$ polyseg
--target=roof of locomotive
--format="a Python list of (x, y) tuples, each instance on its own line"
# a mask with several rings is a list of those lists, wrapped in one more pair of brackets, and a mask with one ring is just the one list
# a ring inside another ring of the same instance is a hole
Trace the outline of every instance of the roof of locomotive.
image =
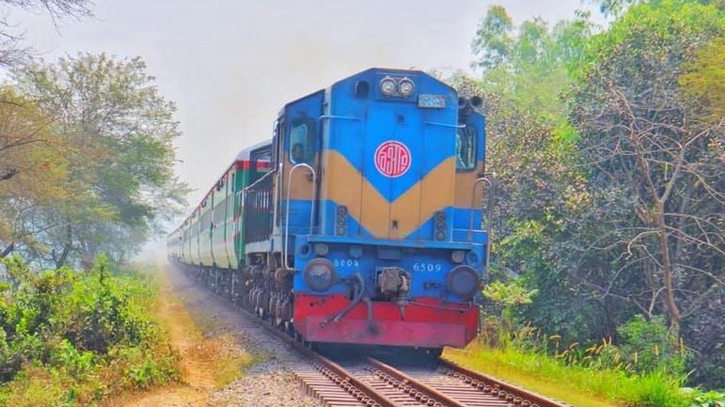
[(421, 70), (409, 69), (386, 68), (374, 67), (358, 72), (335, 82), (330, 86), (334, 86), (338, 84), (349, 80), (354, 78), (366, 76), (379, 73), (398, 75), (403, 75), (407, 74), (411, 75), (424, 76), (428, 77), (452, 89), (449, 85), (437, 78)]
[(308, 97), (316, 93), (324, 91), (340, 84), (355, 78), (382, 73), (398, 75), (402, 75), (406, 74), (424, 76), (436, 81), (448, 88), (455, 91), (455, 89), (446, 83), (435, 77), (423, 71), (410, 69), (385, 68), (373, 67), (353, 74), (334, 82), (326, 88), (320, 89), (288, 102), (283, 107), (277, 116), (282, 116), (285, 110), (288, 106)]

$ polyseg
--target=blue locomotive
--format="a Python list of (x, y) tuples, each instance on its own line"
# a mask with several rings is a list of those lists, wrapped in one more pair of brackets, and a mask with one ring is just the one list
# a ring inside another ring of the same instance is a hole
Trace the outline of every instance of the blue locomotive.
[(438, 350), (445, 346), (463, 347), (476, 336), (479, 322), (478, 298), (486, 274), (488, 234), (482, 227), (481, 194), (489, 182), (485, 175), (485, 118), (477, 111), (481, 98), (460, 98), (454, 89), (423, 71), (368, 69), (284, 106), (275, 122), (272, 140), (243, 150), (184, 223), (169, 236), (169, 254), (172, 261), (193, 272), (235, 302), (312, 342), (407, 346)]

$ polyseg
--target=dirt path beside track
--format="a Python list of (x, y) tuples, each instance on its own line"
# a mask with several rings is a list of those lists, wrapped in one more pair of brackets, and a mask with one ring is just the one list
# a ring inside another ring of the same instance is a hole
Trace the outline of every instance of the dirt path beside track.
[(180, 357), (182, 383), (159, 388), (143, 393), (112, 400), (101, 406), (152, 407), (214, 407), (241, 406), (268, 407), (285, 406), (296, 407), (319, 406), (318, 402), (304, 395), (290, 373), (294, 364), (303, 363), (279, 341), (259, 329), (231, 305), (195, 284), (179, 271), (167, 267), (161, 278), (161, 302), (158, 312), (160, 318), (168, 327), (172, 345)]

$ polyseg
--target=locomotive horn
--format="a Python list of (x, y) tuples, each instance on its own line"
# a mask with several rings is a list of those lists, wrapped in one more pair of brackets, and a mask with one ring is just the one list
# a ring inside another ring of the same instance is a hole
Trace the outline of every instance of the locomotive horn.
[(465, 108), (468, 104), (469, 102), (467, 98), (463, 97), (459, 97), (458, 100), (458, 105), (459, 109), (461, 109)]
[(470, 104), (475, 108), (480, 108), (482, 105), (482, 98), (478, 96), (472, 96), (470, 99)]

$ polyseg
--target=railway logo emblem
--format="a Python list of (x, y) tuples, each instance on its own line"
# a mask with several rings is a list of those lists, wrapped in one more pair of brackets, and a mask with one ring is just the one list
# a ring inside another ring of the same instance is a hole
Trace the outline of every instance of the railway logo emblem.
[(378, 171), (385, 176), (392, 178), (396, 178), (405, 174), (409, 169), (411, 165), (411, 155), (410, 151), (406, 145), (397, 141), (386, 141), (377, 147), (374, 156), (375, 165)]

